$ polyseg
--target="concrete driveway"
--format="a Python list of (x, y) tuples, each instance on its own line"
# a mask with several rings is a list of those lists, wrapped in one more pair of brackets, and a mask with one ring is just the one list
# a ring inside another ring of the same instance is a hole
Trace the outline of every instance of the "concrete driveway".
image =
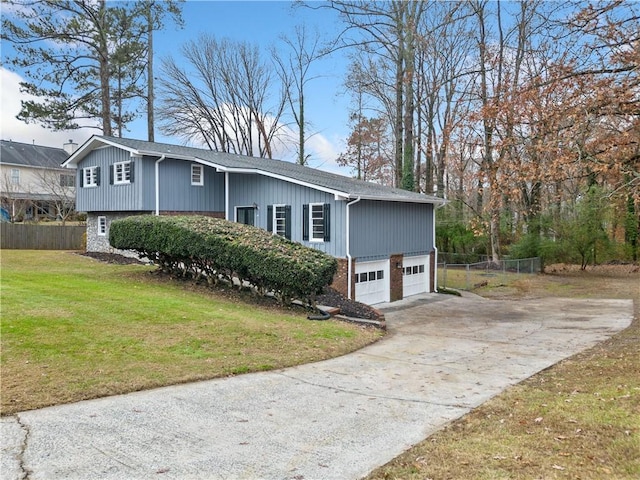
[(472, 296), (462, 298), (431, 294), (384, 306), (390, 335), (382, 341), (342, 358), (287, 369), (177, 386), (26, 412), (2, 419), (2, 479), (60, 479), (358, 479), (504, 389), (561, 360), (599, 342), (631, 324), (633, 302), (624, 300), (573, 300), (561, 299), (527, 300), (516, 303), (487, 300)]

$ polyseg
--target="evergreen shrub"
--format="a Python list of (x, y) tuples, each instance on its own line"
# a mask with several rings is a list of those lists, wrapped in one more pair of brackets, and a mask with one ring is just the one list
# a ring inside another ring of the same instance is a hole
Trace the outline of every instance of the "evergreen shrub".
[(293, 299), (313, 301), (314, 296), (330, 284), (337, 269), (337, 260), (323, 252), (290, 241), (285, 238), (255, 227), (204, 216), (161, 216), (141, 215), (114, 221), (110, 226), (109, 241), (114, 248), (132, 250), (154, 262), (164, 271), (174, 275), (203, 280), (215, 285), (221, 280), (232, 282), (236, 277), (242, 286), (248, 284), (257, 292), (264, 294), (271, 291), (281, 303), (288, 303)]

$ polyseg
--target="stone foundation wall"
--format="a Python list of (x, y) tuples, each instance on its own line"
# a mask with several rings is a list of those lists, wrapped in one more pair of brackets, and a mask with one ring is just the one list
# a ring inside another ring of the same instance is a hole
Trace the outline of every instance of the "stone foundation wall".
[[(125, 256), (137, 258), (137, 254), (130, 250), (121, 250), (113, 248), (109, 243), (109, 230), (111, 223), (115, 220), (126, 218), (134, 215), (147, 214), (150, 212), (128, 212), (124, 213), (118, 212), (92, 212), (87, 215), (86, 248), (86, 252), (98, 252), (119, 254)], [(98, 217), (103, 216), (106, 218), (106, 235), (98, 235)]]

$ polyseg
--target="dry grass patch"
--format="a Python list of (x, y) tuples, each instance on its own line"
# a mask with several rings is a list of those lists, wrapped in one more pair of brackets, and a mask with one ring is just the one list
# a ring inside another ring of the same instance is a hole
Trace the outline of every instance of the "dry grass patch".
[(258, 301), (249, 296), (214, 291), (156, 277), (148, 266), (105, 264), (86, 257), (64, 252), (4, 250), (2, 254), (2, 322), (1, 327), (2, 415), (34, 408), (190, 381), (291, 366), (338, 356), (362, 347), (380, 338), (381, 331), (335, 321), (309, 322), (302, 310), (285, 310)]
[(369, 475), (368, 479), (438, 480), (457, 479), (640, 479), (640, 274), (637, 266), (610, 266), (588, 269), (584, 272), (565, 266), (551, 266), (551, 275), (523, 276), (510, 284), (497, 287), (486, 287), (476, 292), (489, 297), (513, 301), (526, 297), (633, 298), (635, 319), (630, 327), (608, 341), (568, 359), (509, 389)]

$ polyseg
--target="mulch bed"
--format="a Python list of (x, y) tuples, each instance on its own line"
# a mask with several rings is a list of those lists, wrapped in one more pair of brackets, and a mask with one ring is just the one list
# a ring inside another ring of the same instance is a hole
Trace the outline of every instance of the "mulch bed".
[(349, 317), (372, 320), (380, 320), (380, 314), (374, 309), (371, 306), (349, 299), (339, 292), (330, 287), (326, 287), (324, 293), (316, 297), (316, 300), (319, 305), (322, 305), (340, 308), (340, 313), (345, 316)]
[[(379, 312), (368, 305), (349, 299), (339, 292), (330, 287), (326, 287), (324, 292), (316, 297), (317, 304), (331, 307), (340, 308), (340, 314), (348, 317), (372, 320), (380, 320), (381, 316)], [(135, 264), (144, 264), (140, 260), (114, 253), (96, 252), (87, 252), (80, 254), (106, 263), (126, 265)], [(256, 300), (256, 296), (244, 296), (245, 299), (249, 299)], [(224, 290), (229, 293), (229, 287)]]
[(85, 252), (80, 254), (106, 263), (115, 264), (125, 265), (136, 264), (144, 264), (139, 259), (125, 256), (119, 254), (100, 252)]

